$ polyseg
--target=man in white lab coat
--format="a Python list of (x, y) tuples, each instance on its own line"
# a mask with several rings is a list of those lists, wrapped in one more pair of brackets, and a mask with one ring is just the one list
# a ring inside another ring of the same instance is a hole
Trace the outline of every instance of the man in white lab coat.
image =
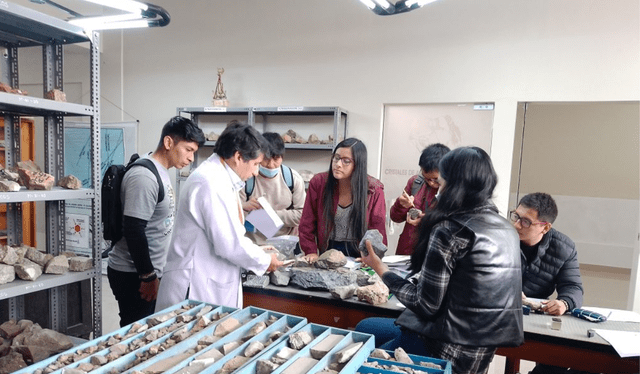
[(195, 170), (181, 187), (173, 235), (163, 276), (158, 295), (156, 310), (160, 310), (180, 302), (187, 298), (225, 306), (242, 308), (241, 269), (245, 269), (261, 275), (282, 265), (275, 255), (266, 253), (245, 236), (244, 217), (238, 193), (248, 178), (257, 175), (259, 165), (268, 149), (268, 143), (253, 127), (232, 121), (222, 133), (216, 143), (214, 153)]

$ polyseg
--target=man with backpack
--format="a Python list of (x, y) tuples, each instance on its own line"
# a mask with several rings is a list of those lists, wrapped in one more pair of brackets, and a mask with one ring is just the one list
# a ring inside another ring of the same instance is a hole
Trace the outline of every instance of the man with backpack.
[[(258, 175), (247, 180), (245, 187), (239, 192), (244, 212), (247, 213), (253, 210), (262, 209), (257, 197), (264, 197), (285, 224), (274, 236), (289, 235), (297, 236), (299, 224), (306, 196), (304, 182), (301, 176), (295, 171), (282, 163), (285, 150), (285, 143), (279, 134), (272, 132), (266, 132), (262, 134), (269, 144), (270, 158), (264, 158), (260, 164)], [(247, 235), (257, 244), (266, 244), (266, 238), (263, 234), (256, 230), (246, 221)]]
[(160, 279), (165, 263), (174, 223), (174, 215), (176, 199), (167, 170), (174, 167), (180, 169), (188, 165), (194, 160), (194, 154), (205, 141), (204, 132), (190, 119), (177, 116), (170, 119), (163, 127), (159, 143), (155, 151), (128, 165), (122, 177), (119, 196), (122, 204), (122, 239), (118, 240), (109, 255), (108, 268), (108, 277), (111, 288), (118, 303), (120, 312), (120, 327), (135, 321), (148, 316), (154, 312)]
[[(419, 161), (421, 174), (412, 176), (408, 181), (401, 196), (397, 198), (390, 210), (390, 217), (393, 222), (399, 223), (406, 222), (397, 244), (396, 255), (408, 255), (412, 254), (418, 238), (418, 231), (416, 226), (425, 211), (431, 206), (440, 187), (437, 181), (439, 174), (438, 165), (442, 157), (450, 151), (448, 147), (439, 143), (435, 143), (426, 147), (422, 152)], [(408, 213), (411, 208), (417, 208), (420, 212), (420, 217), (414, 220), (408, 217)]]

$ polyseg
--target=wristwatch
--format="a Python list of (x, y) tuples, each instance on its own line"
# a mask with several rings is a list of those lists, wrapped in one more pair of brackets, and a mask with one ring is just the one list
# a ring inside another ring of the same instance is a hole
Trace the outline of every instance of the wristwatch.
[(564, 303), (565, 307), (566, 308), (565, 313), (570, 312), (570, 309), (567, 301), (563, 299), (558, 299)]
[(139, 275), (139, 279), (143, 282), (150, 282), (155, 280), (156, 278), (157, 280), (157, 275), (155, 271), (151, 271), (153, 272), (147, 274)]

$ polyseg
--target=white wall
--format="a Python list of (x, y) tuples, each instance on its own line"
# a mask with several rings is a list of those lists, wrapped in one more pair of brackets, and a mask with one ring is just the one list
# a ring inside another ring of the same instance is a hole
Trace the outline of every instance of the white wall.
[[(509, 181), (516, 106), (518, 101), (589, 101), (638, 100), (640, 96), (639, 4), (637, 0), (601, 1), (548, 0), (528, 2), (505, 0), (483, 1), (461, 0), (442, 0), (411, 13), (389, 17), (376, 16), (356, 0), (255, 1), (239, 0), (231, 2), (156, 0), (156, 4), (168, 10), (173, 20), (165, 29), (124, 30), (124, 119), (138, 119), (146, 134), (153, 134), (175, 111), (176, 106), (208, 106), (216, 81), (216, 67), (225, 67), (223, 80), (231, 106), (326, 105), (345, 107), (350, 113), (350, 135), (364, 139), (371, 153), (370, 160), (378, 160), (382, 106), (386, 103), (496, 102), (492, 155), (502, 181)], [(120, 31), (108, 31), (103, 35), (102, 96), (110, 102), (120, 104)], [(102, 118), (106, 122), (121, 120), (121, 112), (103, 99)], [(502, 211), (507, 208), (508, 186), (504, 183), (499, 186), (497, 201)], [(153, 136), (140, 136), (139, 151), (151, 150), (158, 140)], [(377, 174), (378, 163), (371, 163), (370, 173)]]

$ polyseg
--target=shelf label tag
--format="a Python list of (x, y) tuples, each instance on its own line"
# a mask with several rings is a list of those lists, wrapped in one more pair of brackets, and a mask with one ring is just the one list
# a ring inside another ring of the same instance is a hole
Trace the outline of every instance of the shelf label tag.
[(204, 107), (204, 112), (226, 112), (227, 110), (227, 108), (225, 107)]
[(473, 110), (493, 110), (494, 108), (494, 104), (474, 104)]
[(282, 107), (277, 107), (277, 111), (303, 111), (304, 107), (300, 106), (286, 106)]

